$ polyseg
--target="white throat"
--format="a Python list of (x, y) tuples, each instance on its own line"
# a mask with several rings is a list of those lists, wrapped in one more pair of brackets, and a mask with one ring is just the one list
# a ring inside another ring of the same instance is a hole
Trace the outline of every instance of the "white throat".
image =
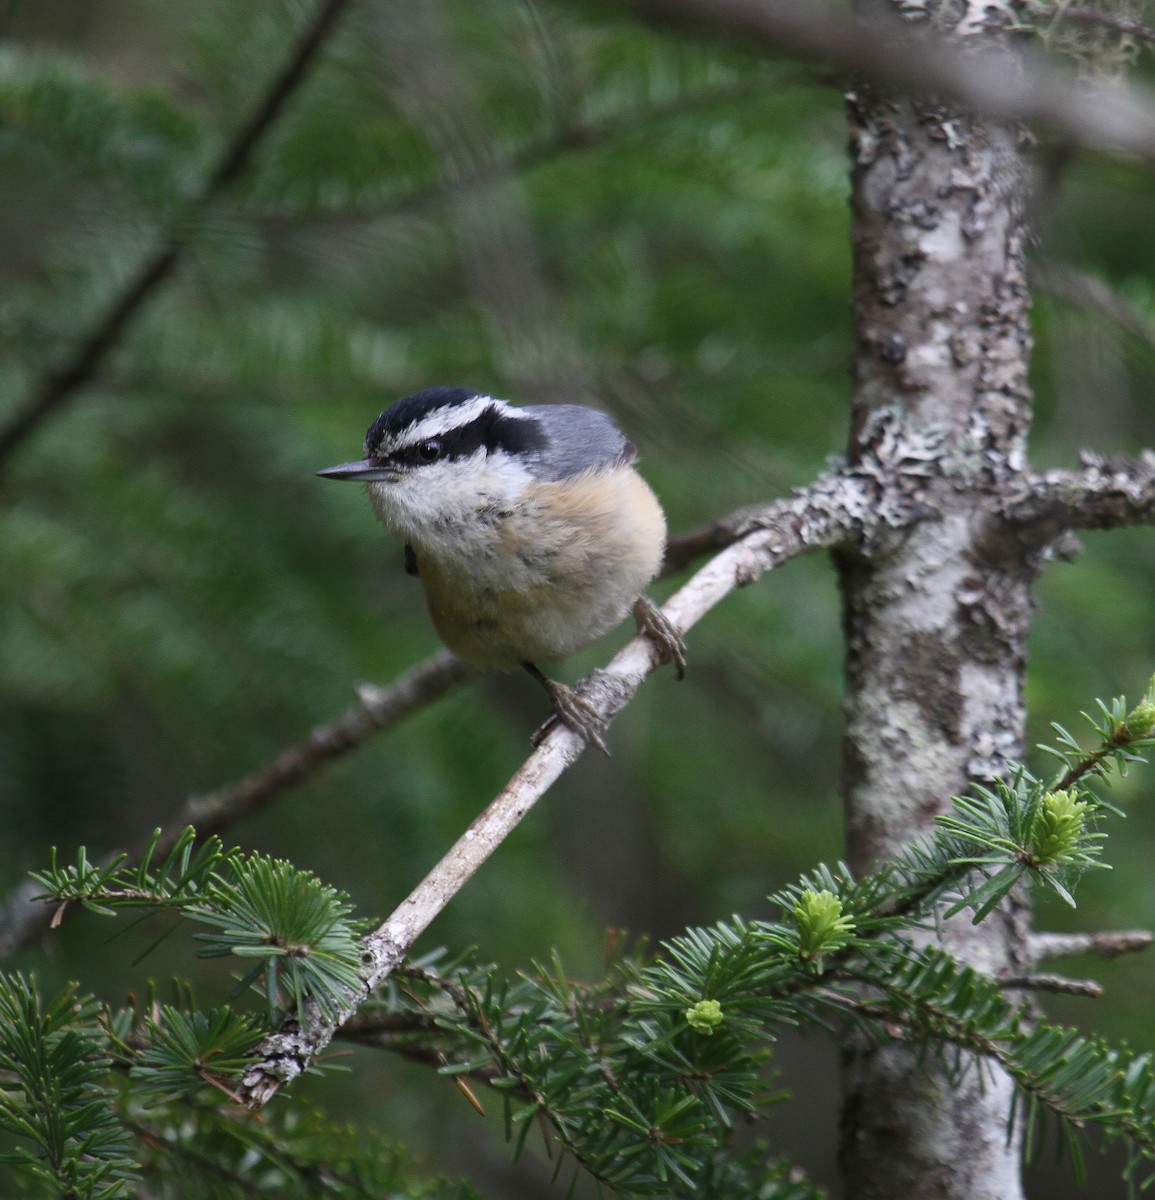
[(487, 454), (483, 449), (466, 459), (446, 460), (411, 470), (394, 481), (377, 481), (367, 485), (370, 498), (378, 517), (394, 533), (440, 556), (459, 557), (456, 548), (462, 540), (472, 544), (476, 536), (492, 536), (492, 523), (500, 514), (519, 501), (532, 479), (528, 470), (507, 453)]

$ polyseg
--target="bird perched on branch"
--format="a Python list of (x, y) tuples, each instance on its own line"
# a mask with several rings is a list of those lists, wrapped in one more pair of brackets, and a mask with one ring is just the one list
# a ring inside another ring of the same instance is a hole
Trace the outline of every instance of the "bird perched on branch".
[[(419, 577), (436, 631), (450, 649), (477, 667), (525, 668), (550, 694), (556, 717), (605, 751), (604, 720), (575, 690), (546, 677), (537, 664), (562, 659), (588, 646), (633, 613), (638, 624), (682, 677), (686, 654), (680, 633), (643, 593), (660, 569), (665, 543), (665, 519), (655, 495), (634, 468), (636, 448), (603, 412), (579, 405), (515, 405), (465, 388), (433, 387), (397, 401), (371, 424), (365, 439), (365, 458), (317, 472), (326, 478), (364, 482), (379, 519), (405, 542), (406, 569)], [(535, 744), (552, 723), (552, 718), (535, 734)]]

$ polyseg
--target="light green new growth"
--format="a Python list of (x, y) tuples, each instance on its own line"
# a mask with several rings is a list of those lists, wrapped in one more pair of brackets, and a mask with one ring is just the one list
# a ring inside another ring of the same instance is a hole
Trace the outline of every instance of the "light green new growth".
[(1091, 803), (1077, 799), (1073, 790), (1066, 789), (1047, 793), (1043, 797), (1031, 827), (1030, 842), (1031, 856), (1037, 865), (1048, 865), (1073, 861), (1079, 847), (1088, 815), (1095, 809)]
[(1155, 730), (1155, 702), (1146, 700), (1134, 708), (1128, 715), (1126, 721), (1127, 728), (1132, 738), (1136, 739), (1149, 737)]
[(799, 947), (798, 951), (800, 958), (815, 964), (823, 955), (842, 948), (848, 944), (855, 930), (855, 922), (843, 914), (842, 902), (834, 893), (825, 889), (818, 891), (806, 889), (792, 909), (798, 927)]
[(701, 1000), (685, 1010), (686, 1021), (692, 1029), (702, 1034), (709, 1036), (722, 1024), (725, 1018), (720, 1004), (715, 1000)]

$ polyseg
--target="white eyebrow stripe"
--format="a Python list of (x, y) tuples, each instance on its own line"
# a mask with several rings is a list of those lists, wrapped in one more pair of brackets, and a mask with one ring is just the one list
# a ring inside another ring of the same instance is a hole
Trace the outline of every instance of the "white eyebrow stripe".
[(505, 416), (529, 420), (534, 418), (520, 410), (488, 395), (478, 395), (458, 406), (439, 408), (428, 414), (396, 436), (391, 448), (395, 450), (414, 445), (429, 438), (443, 435), (466, 426), (481, 417), (488, 408), (495, 407)]
[(458, 406), (435, 409), (398, 434), (394, 444), (396, 448), (406, 447), (461, 427), (477, 419), (493, 401), (489, 396), (477, 396)]

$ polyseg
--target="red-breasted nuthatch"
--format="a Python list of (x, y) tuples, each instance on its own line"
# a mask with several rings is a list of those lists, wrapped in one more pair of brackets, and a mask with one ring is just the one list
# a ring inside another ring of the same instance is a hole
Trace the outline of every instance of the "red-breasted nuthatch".
[(376, 419), (366, 434), (364, 459), (318, 471), (322, 477), (364, 482), (379, 519), (405, 542), (406, 569), (420, 578), (435, 628), (447, 647), (477, 667), (524, 668), (549, 692), (557, 717), (605, 751), (603, 720), (574, 690), (544, 676), (536, 664), (564, 658), (590, 645), (621, 622), (629, 611), (682, 677), (685, 660), (681, 636), (643, 592), (659, 571), (665, 546), (665, 518), (655, 495), (633, 467), (637, 450), (605, 413), (579, 405), (516, 406), (471, 390), (438, 386), (399, 400)]

